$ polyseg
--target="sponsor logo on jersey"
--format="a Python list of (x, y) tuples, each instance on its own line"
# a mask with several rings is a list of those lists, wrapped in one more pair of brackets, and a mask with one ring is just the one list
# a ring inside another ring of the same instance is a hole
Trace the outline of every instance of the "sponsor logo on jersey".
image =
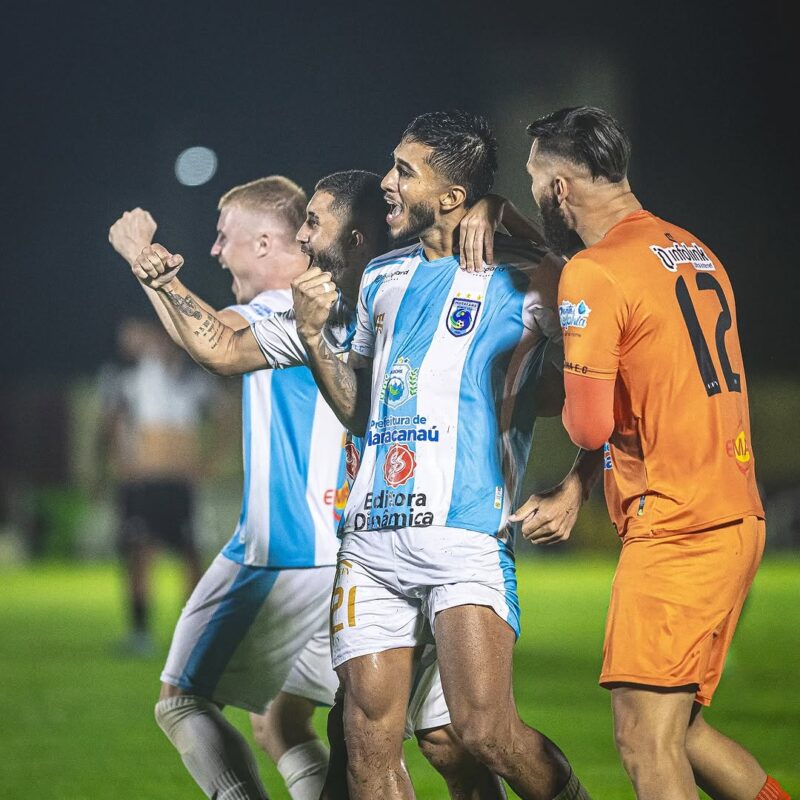
[(582, 329), (586, 328), (591, 310), (583, 299), (577, 303), (573, 303), (567, 300), (563, 300), (559, 307), (559, 313), (560, 325), (564, 331), (571, 327)]
[(608, 442), (605, 442), (603, 446), (603, 468), (607, 471), (613, 468), (612, 460), (610, 450), (610, 446)]
[(415, 474), (416, 464), (415, 453), (406, 444), (393, 444), (387, 452), (383, 467), (383, 477), (388, 486), (395, 488), (406, 483)]
[(374, 325), (376, 333), (379, 333), (383, 331), (385, 316), (385, 312), (382, 312), (375, 315)]
[(452, 301), (447, 315), (446, 322), (447, 329), (454, 337), (460, 337), (468, 334), (474, 329), (481, 303), (481, 298), (473, 299), (467, 297), (455, 296)]
[(656, 245), (650, 245), (651, 252), (658, 257), (664, 267), (671, 272), (675, 272), (680, 264), (690, 264), (698, 271), (715, 271), (715, 266), (703, 248), (695, 243), (688, 245), (682, 242), (676, 242), (671, 246), (667, 248)]
[(354, 481), (358, 472), (360, 466), (361, 456), (359, 451), (353, 441), (347, 441), (345, 448), (345, 469), (347, 477), (350, 481)]
[(423, 427), (413, 428), (394, 428), (389, 430), (379, 431), (368, 431), (366, 435), (366, 445), (371, 446), (390, 444), (397, 442), (418, 441), (424, 441), (439, 442), (439, 433), (437, 425), (427, 428)]
[(379, 402), (384, 402), (390, 407), (394, 408), (402, 405), (412, 398), (416, 396), (419, 368), (413, 369), (411, 363), (406, 357), (399, 356), (384, 377), (379, 394)]
[(503, 487), (497, 486), (495, 489), (494, 508), (498, 510), (502, 508), (503, 496), (504, 492)]
[(334, 520), (337, 524), (341, 521), (343, 514), (350, 492), (349, 484), (345, 481), (343, 485), (336, 489), (328, 489), (324, 494), (323, 498), (325, 505), (333, 505), (333, 512)]
[(726, 452), (728, 456), (735, 459), (737, 468), (744, 474), (751, 468), (751, 454), (744, 431), (740, 431), (736, 438), (726, 441)]
[(369, 530), (392, 529), (406, 527), (426, 527), (433, 524), (433, 513), (427, 510), (427, 494), (414, 492), (407, 493), (382, 490), (377, 493), (368, 492), (365, 497), (364, 510), (356, 513), (353, 517), (353, 526), (355, 530)]

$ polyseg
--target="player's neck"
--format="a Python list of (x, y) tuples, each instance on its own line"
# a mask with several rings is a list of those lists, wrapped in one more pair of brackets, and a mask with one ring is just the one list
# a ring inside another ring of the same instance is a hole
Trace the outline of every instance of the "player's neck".
[(438, 219), (431, 227), (420, 235), (420, 242), (423, 247), (425, 257), (430, 261), (453, 256), (457, 242), (458, 227), (466, 212), (464, 211), (457, 216), (453, 213)]
[(576, 231), (585, 245), (589, 247), (602, 240), (606, 233), (628, 215), (642, 209), (642, 205), (628, 187), (622, 191), (618, 191), (610, 196), (600, 196), (594, 197), (582, 208), (576, 211), (577, 222)]

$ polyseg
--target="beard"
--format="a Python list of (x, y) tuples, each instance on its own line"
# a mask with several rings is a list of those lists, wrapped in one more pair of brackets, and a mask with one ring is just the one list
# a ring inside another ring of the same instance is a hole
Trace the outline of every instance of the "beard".
[(334, 283), (339, 284), (348, 267), (342, 242), (336, 241), (324, 250), (320, 250), (313, 254), (311, 263), (324, 271), (329, 272)]
[(544, 230), (544, 235), (547, 246), (558, 255), (563, 255), (572, 249), (575, 238), (572, 230), (569, 226), (563, 211), (556, 202), (554, 193), (552, 193), (542, 198), (540, 205), (540, 209)]
[(399, 240), (417, 237), (423, 232), (432, 226), (435, 221), (435, 212), (432, 204), (425, 202), (421, 202), (408, 207), (408, 220), (405, 226), (397, 231), (390, 230), (390, 235), (392, 239)]

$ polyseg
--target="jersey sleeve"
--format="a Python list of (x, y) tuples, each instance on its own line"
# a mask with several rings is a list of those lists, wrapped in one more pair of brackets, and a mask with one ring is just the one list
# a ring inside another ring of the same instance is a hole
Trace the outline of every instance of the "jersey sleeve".
[(583, 376), (609, 380), (616, 378), (619, 363), (620, 347), (626, 313), (625, 301), (619, 285), (600, 265), (588, 258), (579, 254), (564, 267), (559, 284), (558, 307), (564, 346), (564, 371)]
[(295, 317), (293, 310), (268, 314), (269, 315), (257, 320), (251, 325), (251, 330), (270, 368), (278, 369), (307, 364), (308, 360), (307, 355), (297, 333)]
[(231, 311), (237, 313), (251, 325), (261, 319), (264, 319), (276, 313), (274, 309), (262, 301), (257, 298), (247, 304), (237, 304), (226, 307), (223, 311)]
[(555, 342), (560, 342), (562, 337), (557, 308), (558, 285), (563, 266), (563, 260), (551, 253), (547, 253), (536, 266), (532, 272), (523, 310), (523, 323), (527, 328), (534, 330), (538, 329), (548, 339)]
[(369, 302), (368, 295), (373, 293), (369, 290), (374, 288), (374, 283), (368, 285), (366, 282), (367, 272), (362, 279), (356, 313), (356, 325), (351, 347), (353, 351), (371, 359), (374, 355), (375, 341), (375, 331), (369, 308)]

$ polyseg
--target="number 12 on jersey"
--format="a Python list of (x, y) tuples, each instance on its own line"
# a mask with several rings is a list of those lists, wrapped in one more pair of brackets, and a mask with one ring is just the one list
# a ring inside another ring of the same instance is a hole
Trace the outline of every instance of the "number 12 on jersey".
[[(687, 328), (706, 393), (710, 397), (722, 391), (717, 372), (711, 357), (711, 353), (702, 329), (684, 277), (679, 276), (675, 288), (676, 297)], [(725, 345), (725, 334), (733, 324), (729, 305), (721, 285), (712, 274), (704, 272), (696, 275), (696, 283), (699, 290), (711, 290), (715, 292), (721, 308), (715, 327), (715, 342), (719, 361), (728, 391), (741, 393), (741, 382), (740, 375), (733, 371)]]

